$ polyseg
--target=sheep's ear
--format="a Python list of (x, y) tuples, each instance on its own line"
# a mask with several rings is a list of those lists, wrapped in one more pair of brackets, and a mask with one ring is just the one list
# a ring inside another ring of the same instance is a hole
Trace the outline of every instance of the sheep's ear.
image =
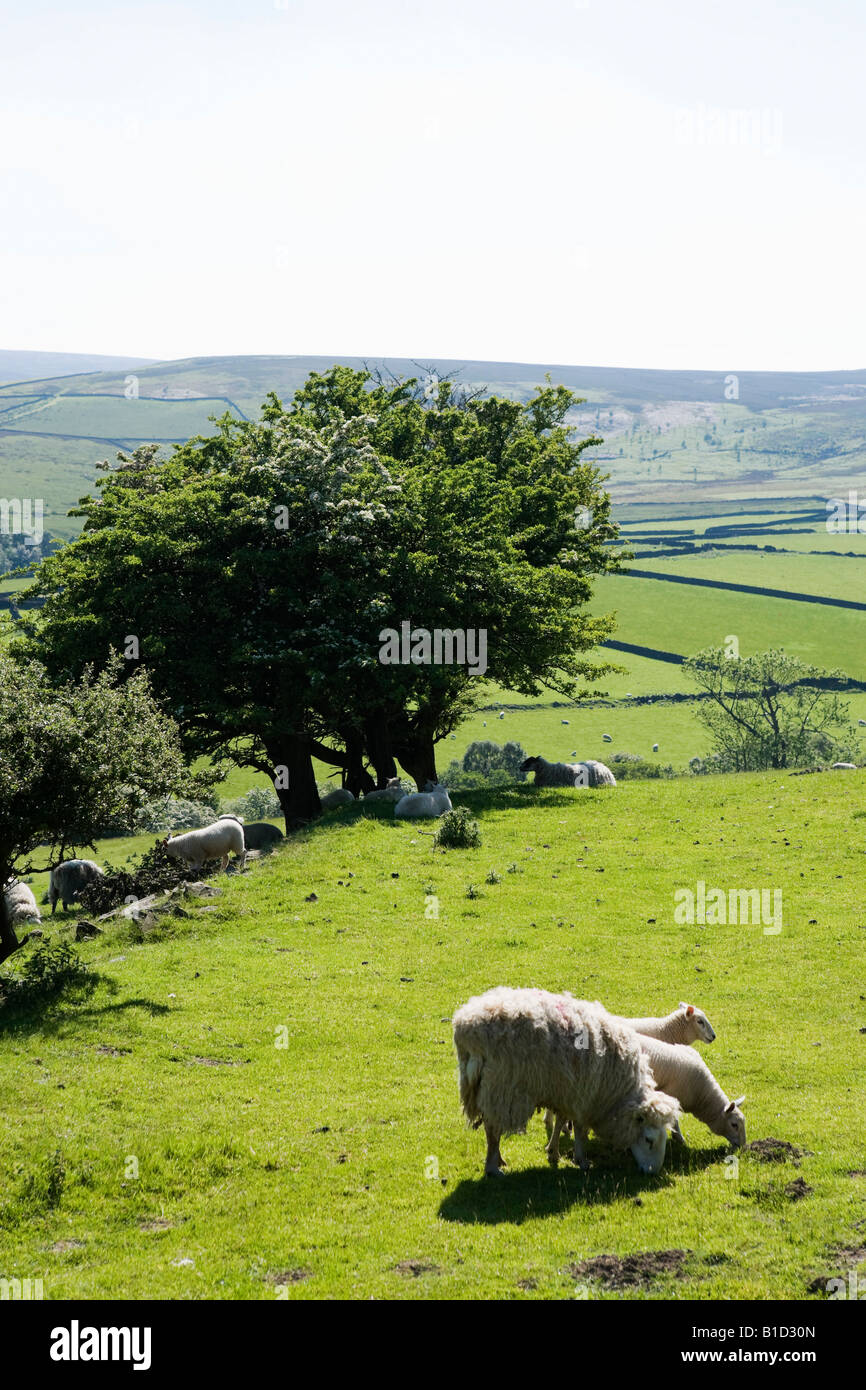
[(739, 1097), (731, 1103), (731, 1107), (739, 1107), (745, 1102), (746, 1098), (745, 1094)]
[(693, 1016), (695, 1011), (694, 1006), (688, 1005), (686, 1008), (686, 1013), (689, 1017)]
[(690, 1006), (684, 1001), (680, 1001), (678, 1007), (683, 1010), (688, 1011)]

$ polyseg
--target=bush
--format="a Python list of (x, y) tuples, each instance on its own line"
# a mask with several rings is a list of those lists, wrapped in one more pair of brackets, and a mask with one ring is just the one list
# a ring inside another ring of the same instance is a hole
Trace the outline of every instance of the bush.
[(482, 843), (478, 824), (467, 807), (459, 806), (441, 817), (434, 839), (434, 846), (441, 848), (476, 848)]
[(149, 803), (140, 810), (135, 818), (134, 826), (136, 833), (153, 833), (181, 831), (200, 828), (212, 823), (214, 819), (214, 812), (212, 807), (204, 803), (166, 797)]
[(271, 787), (254, 787), (241, 797), (222, 805), (222, 812), (237, 815), (249, 823), (276, 818), (283, 814), (276, 791)]
[(20, 975), (0, 978), (0, 1000), (5, 1011), (17, 1012), (40, 1006), (69, 989), (80, 989), (95, 983), (78, 954), (69, 942), (47, 943), (40, 946), (21, 964)]
[(664, 765), (649, 761), (638, 755), (623, 752), (614, 754), (611, 761), (617, 780), (641, 780), (668, 779), (676, 776), (676, 772), (671, 764)]
[(158, 840), (151, 850), (144, 854), (138, 864), (129, 869), (108, 868), (102, 878), (88, 885), (80, 894), (79, 903), (86, 913), (100, 915), (124, 904), (125, 900), (145, 897), (155, 892), (172, 888), (183, 882), (196, 880), (215, 870), (220, 861), (216, 860), (198, 870), (187, 867), (179, 861), (169, 857), (162, 842)]
[(481, 740), (470, 743), (463, 757), (463, 770), (468, 773), (480, 773), (482, 777), (489, 779), (494, 771), (504, 771), (509, 775), (505, 783), (525, 780), (526, 774), (520, 771), (520, 764), (526, 760), (527, 754), (520, 744), (514, 741), (508, 741), (503, 747), (489, 740)]

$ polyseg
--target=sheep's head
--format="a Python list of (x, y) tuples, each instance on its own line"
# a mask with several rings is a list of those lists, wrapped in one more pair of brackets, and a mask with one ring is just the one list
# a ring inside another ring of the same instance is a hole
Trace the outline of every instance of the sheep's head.
[(718, 1131), (736, 1147), (744, 1147), (746, 1142), (746, 1126), (744, 1116), (740, 1107), (745, 1100), (745, 1095), (729, 1102), (725, 1108), (722, 1117), (722, 1128)]
[(714, 1041), (716, 1034), (706, 1015), (701, 1009), (681, 1001), (678, 1008), (683, 1012), (686, 1022), (686, 1037), (689, 1042), (700, 1040), (709, 1043)]
[(523, 772), (538, 771), (539, 759), (536, 755), (532, 757), (528, 757), (520, 766), (519, 770)]
[(630, 1148), (641, 1171), (650, 1174), (658, 1173), (663, 1165), (666, 1151), (668, 1127), (674, 1124), (680, 1112), (679, 1102), (674, 1098), (653, 1088), (641, 1098), (629, 1101), (615, 1112), (603, 1126), (595, 1125), (600, 1137), (621, 1148)]

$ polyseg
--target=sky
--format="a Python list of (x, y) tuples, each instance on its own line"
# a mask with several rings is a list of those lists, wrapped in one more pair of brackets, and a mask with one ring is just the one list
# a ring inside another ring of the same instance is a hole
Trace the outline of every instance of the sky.
[(436, 0), (171, 0), (171, 4), (0, 0), (0, 347), (167, 358), (257, 353), (437, 357), (591, 365), (735, 370), (864, 368), (866, 165), (866, 9), (861, 0)]

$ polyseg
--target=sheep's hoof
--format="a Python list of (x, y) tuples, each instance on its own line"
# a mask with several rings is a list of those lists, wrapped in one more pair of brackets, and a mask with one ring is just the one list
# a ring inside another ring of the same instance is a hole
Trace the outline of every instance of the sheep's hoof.
[(485, 1177), (498, 1178), (504, 1177), (504, 1175), (498, 1167), (485, 1167)]
[(549, 1145), (546, 1149), (548, 1163), (555, 1169), (558, 1165), (560, 1156), (558, 1150), (554, 1150)]

